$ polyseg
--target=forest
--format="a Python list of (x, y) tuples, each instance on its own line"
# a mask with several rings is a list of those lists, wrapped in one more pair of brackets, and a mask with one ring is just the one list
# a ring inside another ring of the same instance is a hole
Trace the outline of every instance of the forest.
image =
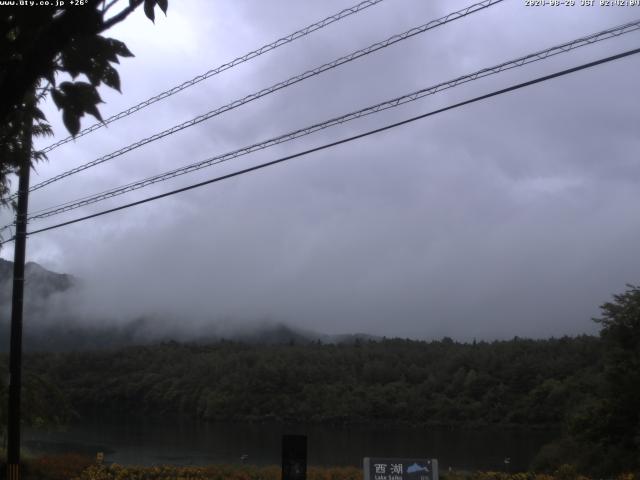
[[(597, 337), (581, 336), (576, 338), (459, 343), (448, 338), (430, 342), (396, 339), (330, 344), (289, 340), (286, 344), (260, 344), (221, 340), (207, 345), (171, 342), (103, 351), (29, 354), (25, 359), (26, 383), (23, 411), (32, 425), (48, 427), (112, 416), (124, 422), (128, 418), (146, 418), (163, 423), (178, 417), (207, 421), (319, 423), (331, 425), (367, 424), (400, 425), (418, 428), (434, 425), (468, 429), (489, 426), (536, 428), (553, 428), (564, 433), (576, 406), (593, 403), (603, 387), (603, 342)], [(563, 440), (542, 452), (535, 468), (551, 472), (568, 461), (573, 445)], [(2, 369), (6, 369), (6, 357), (2, 357)]]
[(414, 425), (516, 425), (539, 426), (560, 425), (570, 407), (586, 400), (600, 386), (602, 367), (601, 342), (593, 336), (545, 340), (524, 340), (463, 344), (447, 339), (431, 342), (391, 339), (337, 345), (314, 342), (305, 344), (265, 345), (223, 341), (208, 345), (184, 344), (173, 342), (98, 352), (31, 354), (24, 362), (32, 383), (57, 391), (59, 400), (67, 405), (68, 413), (81, 417), (109, 413), (153, 417), (180, 415), (206, 420), (316, 422), (334, 424), (374, 422)]
[[(162, 421), (174, 416), (189, 417), (200, 421), (279, 422), (312, 422), (336, 425), (363, 423), (420, 427), (438, 425), (460, 428), (477, 428), (485, 426), (557, 427), (561, 435), (541, 452), (535, 467), (548, 471), (568, 462), (585, 472), (598, 476), (640, 470), (640, 299), (640, 287), (631, 287), (601, 306), (600, 335), (531, 340), (516, 337), (507, 341), (460, 343), (448, 338), (437, 341), (390, 339), (371, 340), (355, 338), (350, 341), (331, 343), (293, 338), (283, 344), (265, 344), (223, 340), (206, 344), (169, 342), (96, 351), (32, 353), (25, 356), (24, 420), (35, 425), (62, 424), (108, 414), (153, 418)], [(7, 374), (7, 356), (0, 356), (0, 373)], [(6, 386), (0, 386), (1, 406), (6, 406)], [(6, 410), (2, 408), (2, 422), (6, 425)]]

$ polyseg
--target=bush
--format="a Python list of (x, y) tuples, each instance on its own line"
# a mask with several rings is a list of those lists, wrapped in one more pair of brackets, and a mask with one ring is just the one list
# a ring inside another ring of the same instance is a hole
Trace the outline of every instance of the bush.
[(94, 461), (90, 456), (72, 453), (57, 455), (46, 455), (25, 461), (23, 478), (26, 480), (68, 480), (79, 475), (89, 467)]

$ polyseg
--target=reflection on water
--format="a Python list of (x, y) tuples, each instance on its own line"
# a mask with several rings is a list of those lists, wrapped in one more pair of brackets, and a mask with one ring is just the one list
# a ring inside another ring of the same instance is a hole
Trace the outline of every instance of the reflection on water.
[(240, 463), (241, 455), (248, 455), (247, 463), (261, 465), (280, 463), (280, 443), (282, 434), (304, 434), (308, 436), (309, 465), (346, 465), (361, 466), (363, 456), (439, 458), (441, 469), (505, 469), (504, 458), (510, 457), (509, 469), (513, 471), (525, 471), (540, 447), (554, 437), (554, 431), (514, 429), (479, 429), (471, 430), (436, 428), (421, 429), (368, 427), (333, 427), (313, 425), (247, 424), (213, 423), (207, 424), (171, 420), (164, 424), (136, 421), (93, 422), (71, 427), (63, 432), (43, 432), (27, 431), (23, 436), (24, 445), (32, 451), (53, 453), (75, 451), (93, 455), (98, 451), (105, 452), (105, 461), (129, 465), (155, 465), (160, 464), (203, 465), (217, 463)]

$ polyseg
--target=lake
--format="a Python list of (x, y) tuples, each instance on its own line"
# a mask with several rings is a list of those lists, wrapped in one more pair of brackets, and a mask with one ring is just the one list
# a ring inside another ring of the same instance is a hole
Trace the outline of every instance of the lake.
[[(308, 425), (205, 423), (173, 420), (163, 423), (138, 421), (108, 421), (104, 420), (72, 426), (63, 431), (38, 431), (28, 430), (23, 433), (23, 445), (35, 453), (59, 453), (73, 451), (94, 455), (99, 451), (105, 452), (105, 461), (128, 465), (157, 465), (161, 464), (198, 465), (221, 463), (240, 463), (240, 455), (248, 455), (247, 463), (258, 465), (280, 464), (280, 443), (282, 434), (303, 434), (308, 436), (308, 460), (310, 465), (343, 466), (351, 465), (361, 467), (363, 457), (418, 457), (439, 458), (441, 472), (449, 468), (464, 470), (499, 470), (524, 471), (542, 445), (553, 439), (557, 432), (546, 430), (536, 430), (493, 428), (474, 429), (420, 428), (389, 428), (360, 426), (338, 427)], [(505, 464), (507, 456), (511, 462)]]

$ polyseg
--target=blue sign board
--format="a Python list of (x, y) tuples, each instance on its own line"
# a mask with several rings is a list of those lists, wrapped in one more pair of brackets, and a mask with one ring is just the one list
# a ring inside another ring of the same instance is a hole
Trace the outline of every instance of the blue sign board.
[(396, 458), (379, 458), (365, 457), (363, 462), (364, 480), (438, 480), (438, 464), (437, 459), (418, 459)]

